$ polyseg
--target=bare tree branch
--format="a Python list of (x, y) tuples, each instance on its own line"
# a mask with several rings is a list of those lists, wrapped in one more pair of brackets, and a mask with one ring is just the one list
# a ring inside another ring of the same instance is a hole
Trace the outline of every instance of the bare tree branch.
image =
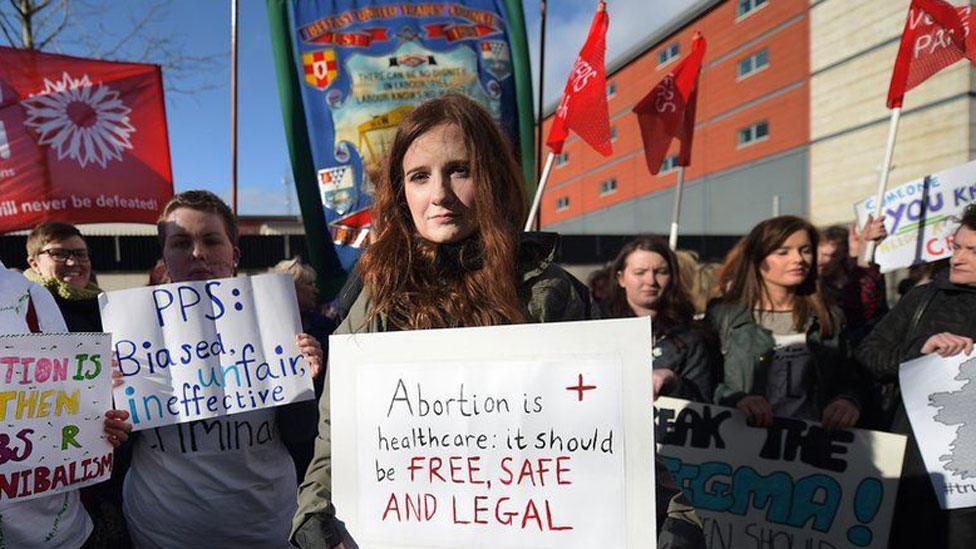
[[(36, 47), (37, 49), (42, 50), (46, 48), (51, 41), (57, 37), (67, 28), (70, 17), (69, 16), (69, 2), (63, 2), (63, 16), (61, 21), (57, 27), (53, 30), (50, 33), (47, 37), (38, 41)], [(48, 0), (49, 4), (50, 0)]]
[[(107, 0), (8, 0), (0, 10), (0, 34), (12, 47), (32, 47), (39, 50), (67, 51), (75, 55), (118, 61), (152, 63), (162, 66), (165, 90), (170, 94), (189, 95), (202, 91), (224, 87), (217, 79), (225, 70), (226, 51), (200, 55), (186, 43), (183, 36), (169, 34), (159, 26), (169, 15), (167, 0), (150, 0), (136, 9), (129, 4)], [(124, 14), (128, 24), (120, 25), (120, 12)], [(112, 20), (107, 22), (110, 12)]]
[(9, 0), (11, 5), (17, 12), (19, 16), (23, 18), (27, 17), (30, 14), (22, 11), (20, 2), (17, 0)]
[(157, 13), (163, 9), (163, 4), (155, 3), (149, 6), (145, 11), (142, 17), (137, 19), (130, 18), (130, 31), (119, 39), (113, 46), (103, 52), (105, 56), (111, 57), (117, 55), (120, 49), (130, 42), (150, 25), (156, 18)]
[(14, 26), (9, 21), (7, 15), (0, 9), (0, 30), (11, 47), (17, 47), (18, 43), (14, 39), (11, 34), (16, 32)]
[(34, 4), (30, 9), (31, 14), (40, 12), (46, 9), (50, 4), (53, 0), (43, 0), (38, 4)]

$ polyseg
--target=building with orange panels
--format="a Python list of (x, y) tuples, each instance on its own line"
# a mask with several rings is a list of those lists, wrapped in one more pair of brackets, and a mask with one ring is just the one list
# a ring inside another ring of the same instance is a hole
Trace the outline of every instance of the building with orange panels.
[[(708, 42), (700, 82), (696, 127), (691, 166), (686, 169), (681, 222), (681, 235), (736, 235), (746, 233), (756, 222), (775, 213), (807, 215), (809, 203), (810, 91), (810, 0), (700, 0), (653, 35), (611, 63), (607, 77), (613, 154), (606, 159), (572, 134), (555, 163), (541, 205), (542, 228), (569, 234), (630, 234), (650, 232), (667, 233), (677, 177), (677, 142), (673, 143), (661, 173), (652, 177), (646, 165), (637, 120), (631, 109), (689, 52), (693, 33), (701, 30)], [(543, 129), (548, 133), (552, 109)]]

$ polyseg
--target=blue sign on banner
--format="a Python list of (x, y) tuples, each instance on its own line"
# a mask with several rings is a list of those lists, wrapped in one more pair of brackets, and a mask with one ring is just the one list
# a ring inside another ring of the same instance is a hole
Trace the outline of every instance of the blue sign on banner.
[(408, 0), (296, 0), (290, 4), (292, 43), (299, 76), (318, 188), (329, 229), (342, 265), (347, 271), (356, 260), (368, 234), (374, 185), (380, 178), (382, 164), (400, 121), (422, 102), (449, 92), (461, 93), (481, 103), (496, 117), (514, 145), (518, 143), (518, 118), (509, 25), (503, 0), (467, 0), (455, 2), (420, 2)]

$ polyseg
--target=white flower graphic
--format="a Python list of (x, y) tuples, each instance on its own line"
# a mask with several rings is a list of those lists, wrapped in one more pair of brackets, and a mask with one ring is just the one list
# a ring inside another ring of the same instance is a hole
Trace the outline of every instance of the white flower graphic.
[(52, 81), (44, 79), (44, 90), (22, 101), (28, 116), (25, 124), (37, 131), (40, 137), (38, 144), (55, 147), (60, 161), (67, 157), (76, 160), (83, 169), (88, 164), (99, 164), (103, 169), (110, 160), (122, 160), (122, 150), (134, 148), (129, 136), (137, 130), (128, 122), (131, 109), (120, 100), (118, 92), (101, 83), (93, 85), (87, 74), (76, 80), (64, 71), (61, 80)]

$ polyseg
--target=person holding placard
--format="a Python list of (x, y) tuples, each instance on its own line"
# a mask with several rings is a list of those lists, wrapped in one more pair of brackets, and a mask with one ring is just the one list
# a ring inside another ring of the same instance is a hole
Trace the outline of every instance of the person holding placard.
[[(525, 196), (519, 170), (508, 145), (489, 113), (469, 98), (450, 94), (418, 106), (399, 126), (390, 151), (383, 180), (377, 184), (372, 241), (359, 261), (354, 277), (361, 277), (361, 289), (336, 333), (370, 332), (582, 320), (598, 316), (585, 286), (553, 262), (555, 234), (522, 234), (520, 231), (525, 218)], [(336, 518), (336, 511), (331, 502), (331, 430), (329, 384), (320, 400), (320, 431), (316, 442), (316, 452), (299, 494), (299, 510), (294, 519), (291, 542), (301, 548), (350, 547), (354, 545)], [(684, 501), (663, 467), (658, 468), (659, 539), (674, 548), (696, 547), (705, 542), (693, 510)], [(347, 286), (355, 289), (360, 283), (353, 279)], [(682, 521), (682, 527), (674, 528), (670, 521)]]
[(631, 241), (621, 249), (610, 267), (617, 284), (610, 298), (610, 312), (613, 317), (653, 316), (653, 337), (652, 346), (654, 395), (671, 396), (701, 402), (709, 402), (713, 390), (712, 367), (702, 331), (692, 326), (694, 308), (683, 286), (677, 257), (663, 237), (643, 236)]
[[(34, 498), (26, 501), (0, 504), (0, 539), (5, 547), (75, 548), (90, 545), (94, 526), (81, 501), (78, 489), (67, 492)], [(55, 332), (67, 332), (67, 327), (56, 303), (45, 289), (18, 273), (8, 270), (0, 262), (0, 333), (9, 334)], [(131, 428), (126, 411), (110, 410), (105, 413), (104, 430), (107, 439), (115, 448), (126, 441)]]
[(736, 407), (746, 415), (750, 424), (763, 427), (772, 426), (774, 415), (822, 422), (826, 428), (849, 428), (856, 424), (860, 416), (857, 365), (852, 361), (843, 326), (843, 316), (839, 309), (829, 306), (820, 290), (816, 270), (817, 230), (808, 222), (795, 216), (782, 216), (763, 221), (754, 228), (742, 243), (741, 254), (730, 272), (729, 286), (721, 302), (710, 309), (708, 319), (720, 337), (725, 376), (715, 389), (714, 400), (717, 404)]
[[(124, 510), (134, 544), (138, 547), (243, 547), (288, 548), (289, 523), (295, 509), (297, 483), (294, 465), (284, 440), (300, 446), (315, 436), (315, 403), (311, 400), (275, 408), (268, 408), (208, 419), (205, 428), (229, 432), (259, 433), (255, 436), (222, 437), (193, 435), (195, 422), (159, 427), (134, 436), (133, 460), (124, 485)], [(222, 200), (208, 191), (188, 191), (174, 196), (163, 210), (157, 226), (167, 271), (173, 282), (217, 279), (234, 276), (240, 257), (237, 219)], [(323, 356), (320, 344), (308, 334), (297, 335), (298, 346), (314, 376), (321, 371)]]
[(857, 345), (888, 311), (885, 295), (885, 282), (878, 265), (868, 258), (861, 257), (864, 247), (870, 242), (879, 243), (887, 237), (883, 216), (877, 219), (869, 215), (864, 227), (859, 230), (853, 223), (850, 227), (832, 226), (821, 231), (818, 249), (818, 263), (817, 267), (822, 289), (829, 299), (840, 307), (845, 316), (848, 335), (853, 345)]
[[(941, 274), (931, 282), (912, 289), (902, 299), (878, 324), (857, 349), (856, 357), (878, 382), (897, 382), (899, 367), (902, 363), (927, 354), (936, 353), (946, 358), (964, 353), (971, 356), (976, 338), (976, 215), (976, 205), (970, 205), (965, 210), (959, 227), (953, 236), (949, 275)], [(891, 547), (949, 547), (954, 548), (971, 547), (976, 535), (976, 507), (942, 511), (936, 496), (903, 404), (899, 401), (891, 431), (908, 435), (908, 441), (893, 522)]]

